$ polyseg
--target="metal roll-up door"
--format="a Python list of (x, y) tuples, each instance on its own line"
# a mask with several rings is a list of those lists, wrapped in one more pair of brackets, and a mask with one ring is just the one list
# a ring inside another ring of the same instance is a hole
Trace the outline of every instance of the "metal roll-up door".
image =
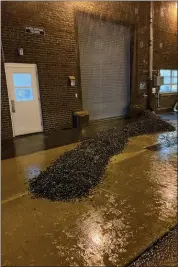
[(85, 14), (77, 15), (78, 33), (79, 46), (80, 62), (81, 80), (82, 94), (83, 108), (89, 111), (90, 119), (93, 120), (116, 117), (122, 116), (126, 115), (130, 99), (130, 29), (126, 27), (117, 24), (95, 19)]

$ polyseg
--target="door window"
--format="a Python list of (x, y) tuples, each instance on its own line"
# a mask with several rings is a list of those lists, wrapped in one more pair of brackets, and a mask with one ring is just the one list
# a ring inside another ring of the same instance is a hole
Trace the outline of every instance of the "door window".
[(17, 101), (32, 101), (33, 99), (33, 97), (32, 88), (17, 88), (16, 86), (15, 91), (16, 102)]
[(13, 79), (15, 94), (15, 100), (19, 102), (20, 101), (32, 101), (33, 99), (32, 81), (32, 78), (30, 73), (13, 73)]

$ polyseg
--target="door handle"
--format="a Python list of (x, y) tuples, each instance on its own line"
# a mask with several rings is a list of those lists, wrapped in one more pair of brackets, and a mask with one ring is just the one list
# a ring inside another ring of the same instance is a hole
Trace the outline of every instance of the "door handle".
[(11, 108), (13, 113), (15, 113), (15, 101), (13, 100), (11, 100)]

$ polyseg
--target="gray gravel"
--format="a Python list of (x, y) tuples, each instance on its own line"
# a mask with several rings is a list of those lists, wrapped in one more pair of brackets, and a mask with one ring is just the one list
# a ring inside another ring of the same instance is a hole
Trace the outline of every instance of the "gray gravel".
[(60, 157), (50, 166), (46, 170), (41, 172), (39, 176), (29, 181), (29, 190), (33, 195), (35, 197), (46, 198), (55, 201), (59, 200), (66, 201), (78, 198), (86, 197), (90, 192), (92, 188), (102, 181), (102, 177), (104, 173), (106, 165), (111, 157), (116, 154), (121, 153), (124, 149), (128, 141), (128, 137), (144, 134), (147, 134), (165, 131), (174, 131), (175, 129), (172, 125), (161, 119), (156, 114), (146, 111), (137, 119), (131, 123), (118, 129), (115, 128), (100, 132), (93, 136), (85, 139), (77, 148), (71, 151), (64, 153), (64, 155)]
[(177, 267), (178, 265), (178, 226), (177, 226), (165, 236), (161, 239), (147, 251), (140, 256), (135, 262), (128, 266), (131, 267), (162, 267), (166, 266), (171, 267)]

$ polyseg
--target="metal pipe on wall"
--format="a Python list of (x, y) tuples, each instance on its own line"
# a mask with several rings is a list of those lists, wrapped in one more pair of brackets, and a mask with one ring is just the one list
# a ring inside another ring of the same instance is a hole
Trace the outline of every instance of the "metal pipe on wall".
[(149, 53), (149, 76), (150, 80), (152, 80), (153, 74), (153, 3), (151, 0), (150, 5), (150, 38)]
[(148, 109), (152, 109), (151, 105), (152, 99), (152, 93), (153, 77), (153, 10), (154, 8), (152, 0), (150, 3), (150, 7), (149, 22), (149, 69), (148, 86), (148, 96), (147, 107)]

